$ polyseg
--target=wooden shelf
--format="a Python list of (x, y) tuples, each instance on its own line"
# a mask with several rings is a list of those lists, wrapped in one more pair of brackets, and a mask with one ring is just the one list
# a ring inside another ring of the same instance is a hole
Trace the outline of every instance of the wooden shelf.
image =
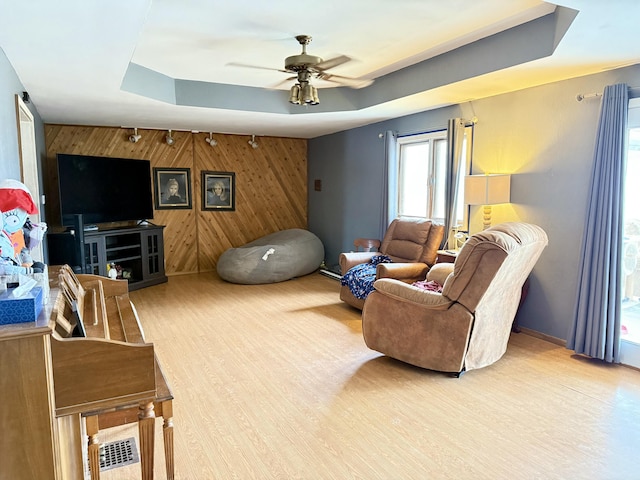
[(84, 236), (85, 248), (85, 272), (99, 275), (107, 276), (107, 264), (114, 263), (131, 272), (129, 280), (129, 289), (132, 290), (166, 282), (167, 278), (164, 271), (163, 226), (150, 226), (127, 227), (123, 228), (85, 232)]

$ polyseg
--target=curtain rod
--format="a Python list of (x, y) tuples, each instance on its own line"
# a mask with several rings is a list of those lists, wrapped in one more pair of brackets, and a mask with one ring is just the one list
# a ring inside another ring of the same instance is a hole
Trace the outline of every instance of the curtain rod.
[(398, 133), (397, 136), (398, 138), (405, 137), (414, 136), (433, 133), (438, 132), (445, 131), (448, 129), (445, 127), (434, 128), (434, 129), (422, 131), (418, 131), (405, 133)]
[[(413, 131), (415, 132), (398, 133), (397, 138), (414, 136), (444, 131), (448, 130), (446, 126), (443, 127), (435, 127), (431, 130)], [(478, 123), (478, 119), (474, 116), (472, 120), (465, 120), (464, 127), (471, 127)], [(379, 137), (381, 138), (385, 135), (380, 132)]]
[[(600, 92), (594, 92), (596, 93), (591, 93), (585, 94), (579, 93), (576, 95), (576, 99), (579, 103), (586, 99), (601, 97), (604, 94)], [(640, 89), (640, 86), (636, 86), (632, 87), (628, 87), (629, 90), (636, 90)]]

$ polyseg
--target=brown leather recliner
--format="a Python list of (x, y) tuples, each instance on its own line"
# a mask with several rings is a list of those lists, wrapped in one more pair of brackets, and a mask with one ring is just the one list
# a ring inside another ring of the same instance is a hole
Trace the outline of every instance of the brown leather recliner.
[[(388, 255), (395, 263), (381, 263), (376, 266), (376, 279), (383, 278), (392, 278), (411, 283), (415, 281), (424, 279), (428, 271), (435, 263), (438, 250), (444, 237), (444, 225), (423, 219), (397, 218), (389, 226), (382, 241), (378, 252), (358, 252), (340, 253), (339, 260), (341, 274), (344, 275), (350, 268), (363, 263), (369, 262), (374, 255)], [(340, 292), (340, 299), (354, 307), (362, 309), (365, 300), (357, 298), (353, 295), (348, 286), (342, 285)]]
[(523, 223), (504, 223), (473, 235), (463, 246), (453, 264), (437, 264), (426, 277), (443, 285), (442, 294), (429, 291), (391, 279), (377, 280), (374, 284), (375, 290), (367, 297), (362, 314), (363, 337), (368, 347), (391, 357), (423, 368), (457, 374), (467, 370), (480, 368), (496, 362), (506, 351), (512, 324), (518, 308), (523, 285), (548, 242), (547, 235), (539, 226)]

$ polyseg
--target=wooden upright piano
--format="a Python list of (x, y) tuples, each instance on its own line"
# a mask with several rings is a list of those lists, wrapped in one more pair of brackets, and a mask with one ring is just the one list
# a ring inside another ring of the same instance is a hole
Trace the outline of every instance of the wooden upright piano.
[(87, 459), (92, 480), (100, 479), (98, 430), (138, 421), (140, 447), (141, 479), (153, 480), (155, 416), (164, 417), (163, 431), (167, 479), (174, 479), (172, 405), (173, 396), (160, 367), (152, 344), (146, 342), (135, 309), (128, 296), (127, 282), (90, 275), (75, 275), (67, 266), (60, 268), (59, 286), (51, 291), (51, 303), (35, 323), (0, 326), (0, 480), (48, 480), (80, 480), (85, 478)]

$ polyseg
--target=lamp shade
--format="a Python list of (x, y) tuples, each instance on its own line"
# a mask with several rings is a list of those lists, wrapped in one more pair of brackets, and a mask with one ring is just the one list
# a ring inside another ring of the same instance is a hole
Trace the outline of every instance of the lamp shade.
[(468, 205), (492, 205), (510, 202), (510, 185), (511, 175), (507, 174), (488, 174), (486, 175), (475, 175), (465, 176), (464, 193), (464, 203)]

